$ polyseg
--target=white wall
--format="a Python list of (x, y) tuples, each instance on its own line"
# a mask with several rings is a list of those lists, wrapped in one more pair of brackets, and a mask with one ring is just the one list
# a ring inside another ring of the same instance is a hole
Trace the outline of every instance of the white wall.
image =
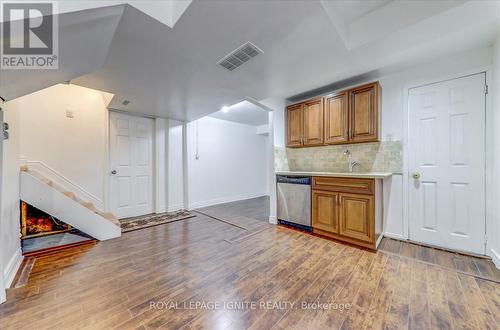
[[(203, 206), (261, 196), (268, 194), (268, 167), (266, 162), (268, 149), (268, 137), (256, 134), (256, 127), (209, 117), (205, 117), (199, 120), (188, 124), (188, 159), (189, 193), (190, 208), (198, 208)], [(199, 159), (196, 159), (196, 133), (198, 123), (198, 143)]]
[[(429, 63), (420, 65), (415, 67), (378, 78), (382, 89), (382, 105), (381, 136), (383, 141), (392, 140), (403, 140), (404, 134), (404, 114), (406, 110), (405, 99), (407, 88), (440, 80), (481, 71), (492, 65), (493, 51), (490, 47), (465, 52), (451, 56)], [(387, 213), (385, 228), (386, 235), (398, 238), (408, 238), (408, 223), (404, 222), (403, 211), (404, 198), (403, 191), (403, 175), (395, 175), (385, 190), (391, 192), (385, 194), (384, 198), (388, 198), (385, 202)], [(285, 126), (284, 116), (278, 115), (275, 119), (275, 146), (282, 146), (282, 141), (278, 134), (284, 134), (282, 130)]]
[[(20, 109), (22, 127), (21, 142), (21, 157), (29, 161), (41, 161), (72, 182), (77, 184), (87, 192), (93, 196), (103, 205), (105, 192), (104, 184), (106, 163), (105, 155), (108, 115), (102, 92), (74, 85), (59, 84), (17, 99)], [(66, 117), (66, 111), (72, 111), (74, 118)]]
[(493, 62), (494, 67), (493, 72), (491, 93), (493, 99), (492, 106), (493, 118), (491, 126), (494, 133), (492, 147), (495, 151), (492, 157), (491, 176), (493, 179), (490, 185), (488, 185), (491, 189), (490, 197), (488, 205), (490, 206), (487, 212), (490, 220), (487, 224), (487, 228), (489, 247), (489, 252), (497, 267), (500, 268), (500, 205), (498, 202), (500, 198), (500, 32), (496, 40), (494, 49)]
[(156, 118), (154, 121), (154, 140), (155, 156), (154, 158), (155, 164), (154, 168), (155, 172), (154, 178), (156, 195), (155, 208), (155, 213), (161, 213), (167, 211), (167, 189), (166, 185), (167, 169), (167, 161), (168, 151), (167, 147), (168, 139), (168, 119)]
[(4, 122), (8, 123), (10, 127), (9, 131), (10, 135), (10, 139), (3, 141), (2, 193), (0, 241), (0, 250), (3, 272), (4, 285), (8, 286), (13, 278), (20, 260), (20, 212), (19, 197), (20, 137), (21, 133), (20, 128), (20, 111), (19, 102), (15, 101), (5, 102), (4, 113)]
[[(10, 138), (4, 142), (3, 156), (4, 160), (2, 171), (3, 178), (2, 191), (0, 252), (5, 277), (8, 277), (7, 284), (15, 274), (20, 260), (19, 179), (19, 169), (21, 161), (42, 162), (104, 203), (105, 147), (105, 136), (107, 132), (107, 114), (103, 93), (77, 86), (60, 84), (5, 103), (5, 120), (10, 126)], [(67, 109), (73, 113), (73, 118), (66, 118)]]
[(175, 211), (184, 208), (183, 202), (183, 165), (182, 142), (182, 122), (173, 120), (169, 120), (168, 149), (168, 164), (167, 170), (168, 176), (167, 180), (168, 192), (167, 191), (168, 199), (168, 211)]
[(285, 147), (285, 127), (284, 123), (285, 119), (285, 115), (286, 99), (278, 97), (274, 97), (272, 98), (264, 99), (259, 102), (273, 110), (273, 121), (272, 126), (274, 129), (273, 136), (274, 146), (279, 147)]
[[(3, 257), (1, 252), (0, 255), (0, 304), (4, 302), (6, 299), (5, 285), (5, 281), (3, 275)], [(0, 138), (0, 212), (2, 211), (2, 192), (1, 190), (2, 184), (3, 158), (3, 134)], [(0, 111), (0, 127), (4, 126), (3, 125), (3, 113), (4, 112)], [(0, 213), (0, 240), (2, 237), (2, 218)], [(3, 108), (3, 102), (4, 101), (0, 100), (0, 109)], [(2, 248), (1, 243), (0, 248)]]
[(259, 102), (273, 110), (269, 114), (269, 130), (268, 153), (268, 187), (270, 199), (270, 211), (269, 222), (277, 225), (277, 206), (276, 183), (274, 151), (274, 147), (284, 148), (286, 144), (285, 139), (285, 112), (286, 102), (285, 98), (275, 97), (260, 100)]

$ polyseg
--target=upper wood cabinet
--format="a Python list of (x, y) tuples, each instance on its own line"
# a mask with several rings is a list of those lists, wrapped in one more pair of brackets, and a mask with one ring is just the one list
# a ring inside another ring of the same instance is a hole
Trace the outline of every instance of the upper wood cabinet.
[(371, 142), (379, 141), (379, 119), (380, 87), (378, 81), (336, 93), (320, 98), (309, 100), (296, 104), (288, 106), (286, 115), (287, 147), (302, 147), (335, 144)]
[(322, 145), (324, 141), (323, 137), (324, 135), (323, 124), (324, 126), (323, 99), (318, 99), (312, 100), (303, 103), (304, 133), (303, 146), (309, 146)]
[(303, 138), (303, 108), (302, 104), (296, 104), (287, 107), (286, 121), (287, 123), (286, 133), (287, 135), (287, 147), (297, 147), (302, 146)]
[(348, 134), (349, 125), (348, 116), (348, 92), (343, 92), (325, 97), (324, 106), (324, 117), (325, 134), (324, 138), (325, 144), (330, 144), (343, 143), (347, 142), (349, 137)]
[(378, 141), (379, 138), (378, 133), (379, 99), (379, 83), (372, 83), (357, 87), (348, 91), (349, 95), (349, 101), (350, 129), (349, 140), (352, 142), (367, 142)]
[(287, 127), (287, 147), (293, 147), (312, 146), (323, 145), (324, 141), (323, 137), (324, 133), (323, 124), (324, 126), (323, 98), (309, 100), (302, 103), (292, 105), (287, 107), (287, 113), (286, 117)]

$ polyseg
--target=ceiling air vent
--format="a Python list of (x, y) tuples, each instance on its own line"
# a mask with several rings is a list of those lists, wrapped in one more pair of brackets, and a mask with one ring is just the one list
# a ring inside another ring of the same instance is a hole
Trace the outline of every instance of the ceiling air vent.
[(256, 46), (250, 42), (247, 42), (236, 49), (218, 61), (217, 64), (221, 66), (230, 71), (232, 71), (243, 64), (248, 61), (252, 58), (264, 52)]

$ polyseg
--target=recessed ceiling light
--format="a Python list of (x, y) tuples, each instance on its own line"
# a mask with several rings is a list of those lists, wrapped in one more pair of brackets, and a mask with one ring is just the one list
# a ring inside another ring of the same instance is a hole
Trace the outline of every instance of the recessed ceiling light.
[(221, 109), (221, 111), (225, 113), (229, 111), (229, 107), (227, 106), (223, 106)]

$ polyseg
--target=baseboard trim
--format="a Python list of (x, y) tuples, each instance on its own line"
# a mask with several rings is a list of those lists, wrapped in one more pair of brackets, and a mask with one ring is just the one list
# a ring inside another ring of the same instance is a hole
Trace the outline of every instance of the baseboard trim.
[(500, 270), (500, 253), (496, 252), (494, 249), (490, 249), (490, 255), (494, 264), (495, 264), (496, 268)]
[(10, 288), (11, 285), (23, 260), (24, 259), (21, 248), (19, 248), (14, 254), (9, 261), (5, 269), (3, 274), (5, 286), (6, 288)]
[(380, 234), (375, 244), (375, 247), (378, 248), (378, 246), (379, 246), (381, 242), (384, 237), (384, 236), (383, 232), (382, 234)]
[(389, 232), (384, 232), (381, 236), (395, 239), (400, 240), (408, 240), (403, 235), (391, 233)]
[(265, 193), (253, 193), (251, 194), (244, 194), (233, 196), (213, 199), (211, 200), (196, 202), (191, 203), (189, 208), (190, 210), (200, 208), (216, 205), (226, 203), (254, 198), (266, 196), (268, 195)]
[(275, 216), (269, 216), (269, 223), (272, 224), (276, 224), (274, 225), (278, 224), (277, 219), (277, 217)]
[(179, 203), (177, 204), (169, 205), (167, 208), (167, 212), (172, 212), (177, 211), (183, 209), (184, 209), (184, 205), (183, 203)]

